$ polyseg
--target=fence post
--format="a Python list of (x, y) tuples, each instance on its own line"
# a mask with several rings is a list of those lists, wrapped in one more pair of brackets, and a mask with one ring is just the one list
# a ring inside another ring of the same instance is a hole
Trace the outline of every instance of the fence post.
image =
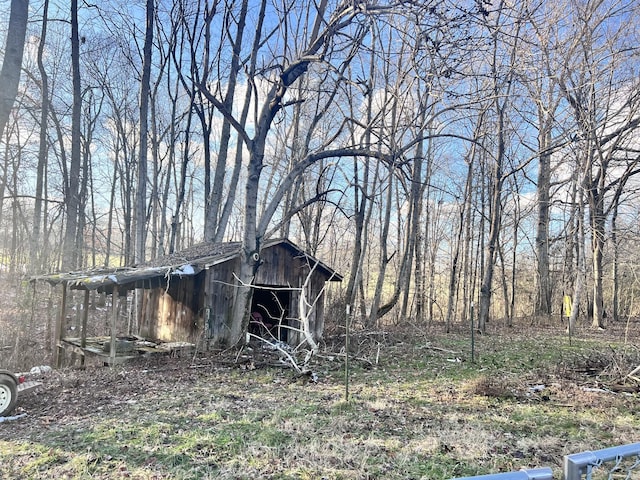
[(564, 456), (564, 480), (580, 480), (583, 474), (587, 474), (587, 467), (596, 463), (598, 460), (597, 456), (592, 451), (588, 451)]
[(588, 451), (564, 456), (564, 480), (581, 480), (583, 475), (588, 475), (591, 467), (598, 466), (605, 462), (620, 461), (625, 458), (636, 456), (638, 459), (633, 467), (640, 465), (640, 443), (630, 444), (593, 451)]

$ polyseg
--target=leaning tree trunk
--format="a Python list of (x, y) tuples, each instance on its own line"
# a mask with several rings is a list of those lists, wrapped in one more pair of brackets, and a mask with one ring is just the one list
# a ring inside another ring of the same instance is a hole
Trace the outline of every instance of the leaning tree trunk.
[(504, 106), (497, 106), (498, 120), (497, 137), (498, 149), (492, 174), (492, 194), (490, 200), (490, 214), (489, 235), (485, 251), (485, 255), (484, 274), (481, 282), (478, 318), (478, 328), (480, 332), (485, 333), (488, 319), (492, 293), (493, 276), (496, 264), (496, 252), (497, 252), (502, 215), (502, 203), (503, 177), (502, 166), (504, 158), (505, 149), (504, 128)]
[[(223, 206), (225, 175), (227, 168), (227, 161), (231, 136), (231, 123), (225, 116), (220, 132), (220, 137), (214, 177), (210, 195), (207, 199), (207, 210), (205, 214), (205, 239), (210, 241), (216, 239), (219, 230), (224, 230), (224, 224), (220, 223)], [(243, 66), (240, 57), (242, 48), (248, 8), (248, 0), (243, 0), (237, 22), (237, 29), (233, 46), (226, 93), (223, 102), (224, 108), (228, 111), (233, 111), (233, 103), (236, 96), (236, 87), (240, 71)], [(241, 151), (243, 147), (239, 144), (235, 147)], [(202, 122), (204, 129), (206, 122)], [(208, 128), (212, 128), (209, 123)]]
[(36, 185), (34, 205), (33, 224), (33, 233), (31, 239), (30, 257), (32, 272), (36, 273), (42, 270), (45, 264), (44, 260), (46, 249), (40, 250), (40, 241), (43, 213), (46, 209), (43, 198), (45, 170), (47, 165), (48, 143), (49, 90), (48, 75), (43, 62), (44, 50), (46, 39), (48, 19), (48, 11), (49, 1), (45, 0), (43, 4), (43, 15), (41, 31), (37, 54), (37, 61), (41, 82), (41, 110), (39, 140), (38, 160), (36, 174)]
[[(354, 205), (354, 247), (352, 251), (351, 269), (345, 295), (347, 305), (354, 306), (359, 286), (362, 281), (362, 270), (367, 247), (366, 234), (368, 227), (368, 220), (371, 216), (372, 208), (367, 209), (369, 202), (366, 190), (370, 181), (369, 177), (370, 165), (367, 160), (364, 164), (361, 182), (359, 176), (358, 159), (354, 159), (353, 165), (354, 173), (353, 187), (354, 191), (353, 197)], [(368, 94), (366, 103), (365, 118), (366, 125), (371, 125), (373, 116), (373, 96)], [(369, 77), (367, 88), (371, 90), (376, 65), (372, 60), (369, 64)], [(371, 141), (371, 128), (366, 128), (363, 137), (363, 145), (368, 146)], [(371, 179), (374, 190), (377, 180), (377, 174)], [(356, 144), (356, 136), (352, 128), (351, 133), (353, 143)], [(354, 105), (350, 102), (351, 113), (355, 116)], [(365, 316), (365, 311), (361, 310), (361, 315)], [(372, 29), (373, 36), (376, 30)], [(372, 58), (375, 53), (371, 51)]]
[[(384, 285), (384, 281), (387, 267), (390, 261), (388, 253), (387, 245), (391, 216), (391, 208), (393, 197), (393, 174), (390, 167), (389, 174), (389, 183), (387, 186), (387, 194), (386, 203), (383, 215), (381, 215), (380, 221), (382, 226), (380, 252), (379, 256), (380, 260), (378, 277), (371, 305), (371, 310), (367, 322), (367, 327), (372, 328), (376, 326), (378, 319), (382, 316), (380, 304)], [(388, 313), (387, 309), (384, 313)]]

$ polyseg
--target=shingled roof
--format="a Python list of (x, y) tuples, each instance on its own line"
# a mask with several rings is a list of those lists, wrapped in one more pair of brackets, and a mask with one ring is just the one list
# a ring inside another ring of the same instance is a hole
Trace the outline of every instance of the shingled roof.
[[(205, 242), (136, 266), (127, 267), (95, 269), (79, 272), (73, 272), (41, 275), (32, 277), (31, 281), (45, 281), (53, 285), (66, 283), (73, 289), (111, 291), (117, 286), (129, 288), (143, 287), (142, 282), (155, 278), (178, 277), (196, 275), (203, 270), (232, 259), (240, 255), (242, 244), (238, 242), (210, 243)], [(326, 265), (305, 252), (290, 241), (285, 239), (266, 241), (262, 248), (268, 248), (275, 245), (280, 244), (289, 249), (296, 255), (306, 257), (310, 263), (317, 264), (317, 268), (324, 273), (333, 281), (341, 281), (343, 277)]]

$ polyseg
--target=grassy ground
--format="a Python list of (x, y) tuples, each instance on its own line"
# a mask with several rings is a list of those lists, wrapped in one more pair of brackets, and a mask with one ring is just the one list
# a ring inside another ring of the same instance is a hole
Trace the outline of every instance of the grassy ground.
[(264, 366), (255, 360), (258, 352), (243, 352), (240, 357), (221, 355), (192, 358), (149, 360), (114, 368), (99, 367), (58, 371), (45, 376), (40, 390), (24, 395), (18, 412), (28, 413), (24, 419), (0, 424), (0, 478), (251, 479), (445, 479), (458, 476), (549, 466), (559, 473), (563, 455), (637, 441), (640, 420), (636, 405), (638, 395), (587, 390), (596, 387), (621, 388), (624, 376), (640, 363), (636, 347), (621, 345), (621, 336), (612, 332), (587, 333), (569, 343), (562, 331), (551, 328), (515, 333), (512, 329), (477, 338), (475, 363), (470, 361), (469, 339), (463, 334), (415, 336), (362, 337), (353, 356), (349, 401), (345, 401), (344, 366), (338, 345), (328, 346), (313, 366), (319, 382), (308, 381), (308, 377), (296, 378), (291, 370)]

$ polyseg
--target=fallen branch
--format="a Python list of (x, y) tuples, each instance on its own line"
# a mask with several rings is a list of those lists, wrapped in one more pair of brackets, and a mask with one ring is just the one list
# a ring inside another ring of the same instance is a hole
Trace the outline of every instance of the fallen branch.
[(636, 377), (635, 374), (640, 371), (640, 365), (637, 366), (637, 367), (633, 369), (630, 373), (627, 374), (627, 378), (629, 378), (635, 381), (640, 383), (640, 378)]
[[(317, 354), (315, 355), (319, 358), (323, 358), (332, 361), (334, 356), (335, 357), (345, 357), (346, 355), (347, 354), (341, 352), (339, 353), (334, 353), (330, 355), (325, 355)], [(367, 364), (371, 366), (375, 365), (374, 364), (371, 360), (361, 357), (354, 357), (350, 355), (349, 358), (352, 361), (359, 361)]]
[(298, 366), (297, 362), (289, 352), (287, 352), (279, 343), (281, 342), (272, 342), (260, 336), (256, 335), (252, 333), (248, 333), (249, 337), (252, 337), (260, 341), (265, 343), (281, 353), (286, 356), (289, 361), (291, 365), (299, 374), (303, 374), (305, 371)]
[(459, 351), (455, 351), (427, 344), (420, 347), (422, 349), (427, 349), (445, 353), (452, 354), (461, 354), (461, 352)]

